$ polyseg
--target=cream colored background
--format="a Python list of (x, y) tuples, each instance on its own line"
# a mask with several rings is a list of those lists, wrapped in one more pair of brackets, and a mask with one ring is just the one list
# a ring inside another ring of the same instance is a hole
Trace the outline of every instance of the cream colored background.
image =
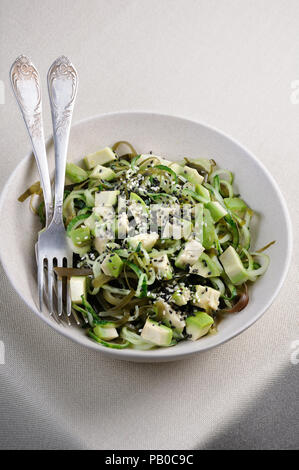
[[(295, 235), (298, 230), (299, 122), (299, 104), (291, 104), (291, 82), (299, 78), (299, 1), (293, 0), (0, 0), (0, 79), (5, 82), (6, 102), (0, 106), (1, 134), (0, 182), (2, 186), (17, 163), (30, 149), (25, 129), (9, 87), (8, 73), (11, 63), (21, 53), (31, 55), (44, 80), (49, 66), (59, 54), (68, 54), (80, 73), (80, 85), (74, 116), (74, 121), (102, 112), (125, 109), (151, 110), (182, 115), (205, 122), (230, 134), (255, 153), (278, 181), (287, 201), (293, 221)], [(298, 366), (290, 364), (292, 342), (299, 339), (298, 322), (298, 264), (293, 263), (286, 282), (274, 304), (259, 322), (227, 344), (188, 360), (175, 363), (146, 365), (116, 362), (85, 349), (57, 335), (33, 315), (16, 295), (1, 268), (0, 338), (5, 344), (5, 365), (0, 365), (0, 448), (169, 449), (216, 448), (294, 448), (299, 445), (296, 430), (298, 423)], [(46, 135), (51, 133), (49, 109), (44, 85)], [(294, 259), (298, 259), (298, 237), (295, 237)]]

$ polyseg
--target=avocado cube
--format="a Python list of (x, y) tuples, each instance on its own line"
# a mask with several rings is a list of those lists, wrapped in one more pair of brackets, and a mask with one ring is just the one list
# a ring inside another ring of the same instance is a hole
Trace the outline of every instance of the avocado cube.
[(94, 331), (94, 334), (100, 338), (100, 339), (108, 341), (116, 338), (119, 336), (116, 328), (111, 326), (110, 327), (108, 323), (106, 327), (106, 325), (96, 325), (93, 331)]
[(160, 158), (160, 164), (166, 166), (172, 170), (178, 175), (182, 174), (183, 170), (183, 167), (179, 164), (175, 162), (158, 157)]
[(115, 253), (106, 256), (101, 265), (102, 270), (107, 276), (111, 276), (117, 278), (120, 274), (122, 270), (123, 266), (123, 262), (119, 256)]
[(169, 328), (172, 327), (180, 334), (183, 330), (185, 326), (185, 322), (180, 313), (174, 310), (168, 303), (163, 300), (159, 300), (155, 302), (154, 306), (157, 313), (157, 318), (168, 326)]
[(118, 191), (120, 190), (115, 190), (113, 191), (103, 191), (95, 193), (95, 207), (106, 206), (114, 206), (117, 202), (118, 196), (120, 192)]
[(191, 266), (195, 264), (198, 260), (201, 254), (203, 253), (204, 249), (200, 242), (196, 240), (192, 240), (188, 242), (187, 242), (184, 247), (180, 252), (177, 257), (175, 262), (175, 266), (181, 269), (185, 269), (187, 266)]
[(116, 159), (116, 157), (114, 153), (110, 147), (106, 147), (94, 153), (88, 155), (84, 157), (84, 161), (86, 165), (87, 169), (89, 169), (89, 170), (93, 168), (97, 165), (103, 165), (112, 161)]
[(94, 248), (98, 251), (99, 254), (101, 254), (105, 251), (108, 241), (109, 243), (109, 238), (107, 238), (100, 236), (96, 236), (93, 240), (93, 244)]
[(210, 173), (212, 168), (211, 160), (203, 158), (198, 158), (200, 159), (192, 159), (192, 163), (196, 165), (202, 170), (208, 173)]
[(126, 213), (124, 212), (120, 214), (119, 215), (117, 221), (117, 227), (116, 225), (117, 234), (117, 238), (121, 239), (125, 239), (129, 231), (130, 227), (128, 218)]
[(67, 162), (66, 165), (66, 177), (73, 183), (80, 183), (88, 178), (88, 173), (83, 169), (73, 163)]
[(177, 175), (181, 175), (183, 172), (183, 167), (177, 163), (173, 162), (170, 162), (167, 166), (174, 171)]
[(238, 254), (235, 249), (231, 245), (220, 255), (219, 259), (226, 273), (230, 279), (233, 284), (238, 285), (243, 283), (248, 280), (248, 275)]
[(93, 210), (95, 215), (98, 220), (95, 222), (95, 226), (94, 230), (95, 236), (100, 236), (104, 233), (107, 233), (108, 228), (113, 228), (116, 222), (116, 212), (113, 206), (106, 206), (102, 205), (97, 207), (96, 208), (95, 206)]
[(152, 259), (152, 265), (157, 275), (157, 279), (169, 280), (172, 279), (173, 275), (173, 270), (168, 258), (167, 254)]
[(173, 293), (171, 297), (171, 302), (175, 303), (176, 305), (181, 306), (186, 305), (190, 299), (191, 295), (190, 290), (186, 287), (182, 287), (184, 288), (180, 288)]
[(191, 316), (186, 319), (186, 331), (188, 335), (191, 335), (191, 340), (194, 341), (207, 334), (210, 328), (214, 322), (213, 318), (206, 313), (204, 312), (198, 312), (193, 316)]
[(217, 277), (222, 273), (216, 264), (206, 253), (202, 253), (197, 262), (191, 266), (190, 265), (189, 271), (190, 273), (195, 274), (196, 274), (205, 278), (212, 277)]
[(212, 310), (216, 311), (218, 309), (219, 303), (220, 291), (217, 290), (210, 287), (200, 285), (196, 285), (196, 291), (192, 299), (192, 301), (193, 305), (197, 306), (205, 310)]
[(141, 333), (141, 337), (146, 340), (158, 346), (169, 346), (172, 340), (173, 332), (169, 327), (163, 325), (159, 325), (156, 321), (154, 321), (149, 318), (147, 319)]
[(90, 174), (90, 178), (94, 179), (98, 179), (110, 181), (116, 178), (116, 174), (115, 173), (111, 168), (107, 168), (101, 165), (96, 165)]
[(87, 285), (87, 277), (85, 276), (74, 276), (70, 277), (70, 291), (71, 301), (74, 303), (78, 304), (82, 304), (82, 296), (86, 297)]
[(130, 248), (134, 249), (135, 251), (138, 246), (141, 242), (141, 246), (146, 250), (150, 251), (153, 247), (157, 241), (159, 237), (158, 233), (154, 232), (153, 232), (149, 234), (146, 233), (142, 234), (135, 235), (137, 236), (129, 237), (127, 238), (127, 242)]

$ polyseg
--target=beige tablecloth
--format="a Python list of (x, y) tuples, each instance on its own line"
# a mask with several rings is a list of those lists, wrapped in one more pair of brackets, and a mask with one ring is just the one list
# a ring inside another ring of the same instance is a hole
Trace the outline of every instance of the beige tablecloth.
[[(5, 103), (0, 104), (0, 181), (2, 186), (17, 163), (31, 148), (9, 86), (8, 73), (12, 61), (21, 53), (31, 55), (45, 81), (48, 65), (62, 53), (70, 56), (80, 73), (80, 87), (74, 115), (74, 121), (102, 112), (125, 109), (150, 110), (183, 115), (222, 129), (248, 147), (266, 166), (277, 180), (286, 199), (293, 220), (295, 239), (293, 260), (298, 260), (298, 236), (299, 112), (296, 93), (291, 95), (299, 76), (299, 0), (3, 0), (0, 4), (0, 78), (5, 87)], [(0, 448), (162, 449), (225, 448), (295, 448), (298, 443), (298, 370), (295, 341), (299, 340), (298, 323), (298, 266), (294, 261), (279, 296), (263, 318), (240, 336), (215, 349), (181, 362), (149, 365), (117, 362), (85, 349), (58, 335), (34, 316), (15, 294), (1, 267), (0, 340), (5, 348), (5, 364), (0, 364)], [(44, 85), (46, 133), (51, 133), (49, 110)]]

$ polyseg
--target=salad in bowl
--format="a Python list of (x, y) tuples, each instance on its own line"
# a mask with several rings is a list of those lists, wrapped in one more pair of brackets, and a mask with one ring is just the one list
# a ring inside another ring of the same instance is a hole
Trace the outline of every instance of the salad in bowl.
[[(171, 161), (167, 157), (148, 153), (138, 153), (129, 142), (118, 142), (111, 147), (106, 147), (84, 157), (84, 166), (67, 162), (63, 212), (68, 241), (74, 254), (73, 268), (55, 268), (57, 276), (68, 278), (73, 310), (84, 317), (86, 333), (91, 340), (109, 348), (146, 350), (171, 347), (183, 341), (199, 341), (203, 336), (217, 334), (217, 326), (224, 316), (241, 311), (249, 303), (248, 284), (257, 281), (267, 270), (270, 258), (262, 252), (273, 242), (258, 250), (251, 251), (250, 223), (255, 212), (234, 188), (234, 174), (227, 169), (219, 168), (213, 159), (186, 157), (180, 162)], [(42, 201), (38, 209), (41, 222), (45, 222), (44, 206)], [(36, 186), (30, 193), (40, 191)], [(118, 150), (126, 147), (125, 153)]]

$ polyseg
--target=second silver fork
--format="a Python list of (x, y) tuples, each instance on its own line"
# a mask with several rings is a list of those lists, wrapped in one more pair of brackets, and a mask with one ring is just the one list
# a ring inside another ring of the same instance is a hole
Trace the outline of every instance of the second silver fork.
[[(50, 314), (54, 312), (53, 298), (54, 276), (53, 268), (55, 264), (59, 267), (72, 267), (73, 261), (73, 254), (67, 242), (66, 233), (63, 221), (63, 202), (66, 164), (68, 143), (73, 109), (77, 91), (78, 81), (77, 72), (67, 57), (61, 56), (51, 66), (48, 73), (48, 89), (50, 101), (53, 126), (53, 135), (55, 151), (55, 187), (54, 198), (55, 202), (53, 218), (48, 227), (45, 231), (40, 232), (38, 242), (38, 285), (40, 309), (42, 310), (43, 301), (44, 269), (45, 263), (47, 267), (47, 277), (48, 303)], [(63, 296), (62, 279), (57, 278), (57, 311), (59, 317), (63, 312)], [(71, 314), (71, 302), (69, 288), (69, 281), (67, 281), (66, 309), (68, 318)]]

